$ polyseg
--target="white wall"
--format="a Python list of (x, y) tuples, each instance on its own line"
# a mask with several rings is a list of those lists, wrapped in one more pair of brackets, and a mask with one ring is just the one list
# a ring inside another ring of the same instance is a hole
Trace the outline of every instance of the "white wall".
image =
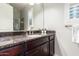
[(13, 31), (13, 7), (8, 4), (2, 3), (0, 3), (0, 32)]
[[(55, 30), (56, 31), (56, 35), (55, 46), (55, 53), (58, 55), (79, 55), (79, 45), (78, 44), (74, 44), (72, 41), (72, 31), (71, 30), (73, 29), (69, 28), (66, 28), (65, 25), (64, 21), (66, 16), (64, 16), (64, 4), (55, 4), (51, 3), (53, 4), (45, 4), (45, 15), (44, 13), (45, 17), (44, 15), (45, 19), (45, 27), (48, 29)], [(35, 19), (37, 23), (34, 24), (38, 27), (39, 27), (38, 23), (41, 24), (41, 21), (40, 22), (41, 18), (40, 16), (42, 15), (42, 12), (40, 12), (39, 15), (37, 15)], [(41, 27), (42, 25), (39, 26)]]
[(64, 47), (63, 42), (65, 38), (63, 37), (64, 33), (64, 4), (45, 4), (45, 9), (44, 13), (45, 21), (45, 28), (49, 30), (49, 29), (54, 30), (56, 31), (56, 35), (57, 37), (55, 47), (55, 53), (58, 55), (66, 55), (65, 50), (64, 52)]
[(33, 10), (33, 24), (35, 29), (42, 29), (43, 27), (43, 9), (41, 4), (39, 5), (34, 5)]

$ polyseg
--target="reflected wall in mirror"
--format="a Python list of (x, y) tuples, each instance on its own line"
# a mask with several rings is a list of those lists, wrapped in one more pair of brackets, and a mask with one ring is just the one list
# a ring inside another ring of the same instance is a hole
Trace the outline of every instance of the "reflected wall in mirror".
[(44, 17), (43, 14), (43, 8), (42, 3), (38, 4), (34, 4), (33, 9), (33, 23), (34, 27), (36, 30), (43, 29), (43, 24), (44, 26), (43, 21), (44, 20), (43, 17)]
[(20, 6), (23, 4), (21, 3), (10, 3), (10, 4), (13, 8), (13, 28), (14, 30), (12, 31), (24, 31), (24, 26), (25, 26), (24, 22), (24, 18), (23, 11), (21, 10), (25, 9), (23, 7), (25, 6)]
[(22, 12), (24, 17), (25, 23), (24, 21), (25, 26), (25, 30), (29, 31), (30, 30), (38, 30), (43, 29), (44, 25), (43, 23), (44, 23), (43, 19), (44, 15), (43, 12), (43, 8), (42, 3), (36, 4), (38, 3), (35, 3), (31, 5), (30, 4), (26, 5), (22, 10)]
[(24, 30), (24, 16), (21, 15), (22, 13), (21, 9), (23, 8), (19, 9), (21, 8), (18, 6), (17, 7), (18, 3), (17, 4), (13, 3), (1, 3), (0, 6), (0, 17), (1, 15), (0, 20), (0, 32), (14, 32), (22, 30)]
[(0, 3), (0, 32), (6, 32), (13, 31), (13, 7), (8, 4), (4, 3)]
[(14, 28), (13, 26), (14, 31), (16, 31), (20, 30), (20, 10), (17, 8), (13, 6), (13, 24)]

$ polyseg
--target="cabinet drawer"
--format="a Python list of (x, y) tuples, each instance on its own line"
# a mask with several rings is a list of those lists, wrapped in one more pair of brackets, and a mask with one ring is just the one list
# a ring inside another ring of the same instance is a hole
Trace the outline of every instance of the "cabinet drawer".
[(32, 49), (48, 41), (48, 37), (44, 37), (42, 38), (36, 39), (29, 41), (26, 43), (25, 42), (26, 50), (28, 50)]
[(14, 46), (16, 47), (11, 47), (0, 51), (0, 56), (15, 56), (22, 52), (22, 46)]

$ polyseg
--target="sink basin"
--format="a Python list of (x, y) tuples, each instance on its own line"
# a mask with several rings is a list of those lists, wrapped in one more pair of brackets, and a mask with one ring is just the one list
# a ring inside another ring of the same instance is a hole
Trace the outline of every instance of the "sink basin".
[(43, 35), (29, 35), (26, 37), (32, 37), (30, 38), (34, 37), (33, 38), (37, 37), (41, 37)]

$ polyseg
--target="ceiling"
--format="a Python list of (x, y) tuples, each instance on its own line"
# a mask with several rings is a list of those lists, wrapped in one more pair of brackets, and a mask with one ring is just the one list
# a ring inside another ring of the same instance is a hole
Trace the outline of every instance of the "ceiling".
[(30, 5), (27, 3), (11, 3), (9, 4), (16, 8), (20, 10), (24, 8), (24, 7), (28, 7)]
[(16, 8), (20, 10), (21, 10), (25, 7), (29, 7), (30, 8), (34, 5), (39, 5), (41, 3), (31, 3), (33, 4), (29, 3), (11, 3), (9, 4)]

